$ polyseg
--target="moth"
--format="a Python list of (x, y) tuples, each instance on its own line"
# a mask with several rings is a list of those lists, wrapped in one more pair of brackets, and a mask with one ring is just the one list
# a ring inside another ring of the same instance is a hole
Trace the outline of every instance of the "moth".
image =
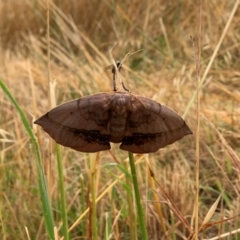
[[(189, 134), (192, 134), (192, 132), (183, 119), (175, 112), (169, 108), (148, 98), (140, 96), (136, 96), (132, 94), (123, 86), (124, 91), (117, 91), (114, 84), (114, 92), (110, 93), (100, 93), (84, 97), (65, 103), (54, 108), (38, 119), (34, 123), (39, 125), (58, 143), (62, 145), (76, 150), (82, 152), (95, 152), (107, 150), (111, 148), (110, 143), (120, 143), (120, 149), (134, 153), (149, 153), (154, 152), (167, 145), (171, 144)], [(115, 79), (116, 70), (111, 70)], [(120, 69), (121, 63), (115, 66)]]

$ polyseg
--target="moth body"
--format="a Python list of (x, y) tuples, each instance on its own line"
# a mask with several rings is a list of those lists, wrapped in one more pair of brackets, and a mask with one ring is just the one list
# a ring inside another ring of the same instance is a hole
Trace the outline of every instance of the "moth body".
[(145, 153), (154, 152), (161, 148), (178, 140), (186, 135), (193, 134), (183, 119), (174, 111), (148, 98), (133, 95), (128, 92), (115, 92), (113, 93), (101, 93), (85, 97), (62, 104), (53, 109), (34, 122), (39, 125), (58, 143), (82, 152), (96, 152), (110, 149), (110, 142), (117, 143), (121, 143), (120, 148), (135, 153)]

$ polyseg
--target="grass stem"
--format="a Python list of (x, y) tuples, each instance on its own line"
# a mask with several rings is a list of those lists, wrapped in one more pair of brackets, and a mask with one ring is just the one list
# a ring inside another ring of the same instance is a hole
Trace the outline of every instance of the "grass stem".
[(135, 200), (138, 213), (139, 220), (141, 233), (142, 234), (142, 238), (143, 240), (147, 240), (148, 238), (147, 232), (144, 215), (142, 206), (140, 200), (140, 193), (139, 191), (137, 178), (135, 165), (133, 153), (129, 152), (128, 153), (129, 157), (129, 161), (131, 170), (133, 184), (134, 188), (135, 196)]
[(66, 199), (64, 186), (64, 182), (63, 165), (62, 158), (61, 145), (60, 147), (57, 143), (56, 147), (57, 157), (58, 172), (59, 180), (59, 185), (61, 200), (60, 198), (61, 206), (61, 216), (63, 224), (63, 230), (64, 240), (69, 240), (68, 225), (67, 220), (67, 216)]
[(90, 200), (91, 208), (91, 224), (90, 239), (95, 240), (97, 240), (97, 229), (96, 204), (96, 165), (97, 159), (93, 159), (90, 157), (91, 158), (90, 163), (91, 161), (91, 170), (90, 168), (91, 174), (91, 187), (90, 185), (91, 191), (91, 202)]

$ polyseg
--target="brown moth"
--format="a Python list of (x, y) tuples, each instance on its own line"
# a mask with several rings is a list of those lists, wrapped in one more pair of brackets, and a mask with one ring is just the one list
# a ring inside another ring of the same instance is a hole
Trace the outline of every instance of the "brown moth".
[[(133, 153), (147, 153), (154, 152), (167, 145), (171, 144), (189, 134), (193, 133), (182, 118), (174, 111), (150, 99), (140, 96), (136, 96), (126, 91), (116, 91), (112, 93), (100, 93), (81, 98), (65, 103), (54, 108), (38, 119), (34, 123), (39, 125), (58, 143), (82, 152), (96, 152), (110, 149), (110, 142), (115, 143), (121, 143), (120, 148)], [(112, 71), (115, 76), (116, 72)]]

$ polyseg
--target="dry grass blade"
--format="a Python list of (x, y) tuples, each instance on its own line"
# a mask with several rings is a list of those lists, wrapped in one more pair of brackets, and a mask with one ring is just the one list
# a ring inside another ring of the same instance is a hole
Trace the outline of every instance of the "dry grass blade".
[(31, 240), (28, 229), (25, 225), (25, 229), (27, 237), (28, 240)]
[[(229, 29), (230, 25), (232, 22), (234, 16), (238, 8), (239, 2), (239, 0), (237, 0), (233, 8), (226, 24), (221, 36), (215, 49), (208, 64), (206, 69), (205, 70), (201, 79), (200, 85), (201, 87), (204, 83), (209, 72), (216, 57), (220, 47), (221, 46), (224, 39)], [(183, 116), (185, 117), (188, 113), (189, 112), (189, 108), (192, 106), (194, 101), (196, 97), (196, 92), (195, 92), (190, 101), (187, 107)]]
[(236, 230), (233, 230), (233, 231), (218, 235), (218, 236), (206, 239), (201, 239), (204, 240), (218, 240), (224, 238), (225, 240), (227, 236), (228, 238), (230, 235), (230, 237), (234, 234), (236, 234), (240, 232), (240, 228)]
[(193, 232), (193, 231), (189, 223), (188, 222), (181, 213), (172, 200), (169, 195), (164, 189), (158, 181), (157, 181), (153, 172), (151, 169), (150, 165), (149, 168), (149, 169), (151, 177), (154, 179), (156, 183), (163, 193), (165, 198), (168, 200), (165, 202), (169, 207), (176, 215), (178, 218), (187, 229), (191, 235)]
[(54, 235), (55, 239), (53, 240), (59, 240), (58, 234), (58, 230), (57, 227), (54, 227)]
[(229, 221), (235, 218), (240, 217), (238, 216), (232, 216), (234, 217), (227, 218), (222, 220), (211, 222), (204, 224), (200, 230), (199, 228), (199, 231), (202, 230), (206, 229), (215, 225), (224, 223), (225, 222)]
[[(100, 201), (108, 192), (109, 194), (109, 192), (119, 181), (125, 177), (124, 173), (123, 175), (122, 173), (116, 180), (109, 184), (109, 186), (97, 197), (96, 202), (96, 203)], [(73, 223), (69, 229), (69, 231), (71, 231), (75, 228), (77, 227), (80, 222), (84, 217), (85, 216), (86, 216), (90, 209), (88, 208), (80, 215), (82, 216), (79, 216), (77, 220), (76, 219), (74, 223)], [(140, 164), (143, 159), (143, 156), (139, 158), (135, 163), (135, 165), (136, 165)], [(63, 240), (63, 238), (60, 239)]]
[(212, 128), (216, 131), (224, 146), (227, 150), (229, 154), (229, 155), (233, 161), (235, 165), (238, 170), (239, 173), (240, 171), (240, 160), (239, 158), (233, 149), (229, 145), (226, 140), (223, 136), (218, 130), (215, 126), (207, 117), (203, 115), (204, 118)]
[(212, 217), (215, 212), (215, 211), (222, 196), (222, 194), (221, 194), (214, 203), (209, 210), (202, 223), (201, 228), (200, 226), (199, 231), (203, 228), (204, 228), (204, 227), (209, 221)]

